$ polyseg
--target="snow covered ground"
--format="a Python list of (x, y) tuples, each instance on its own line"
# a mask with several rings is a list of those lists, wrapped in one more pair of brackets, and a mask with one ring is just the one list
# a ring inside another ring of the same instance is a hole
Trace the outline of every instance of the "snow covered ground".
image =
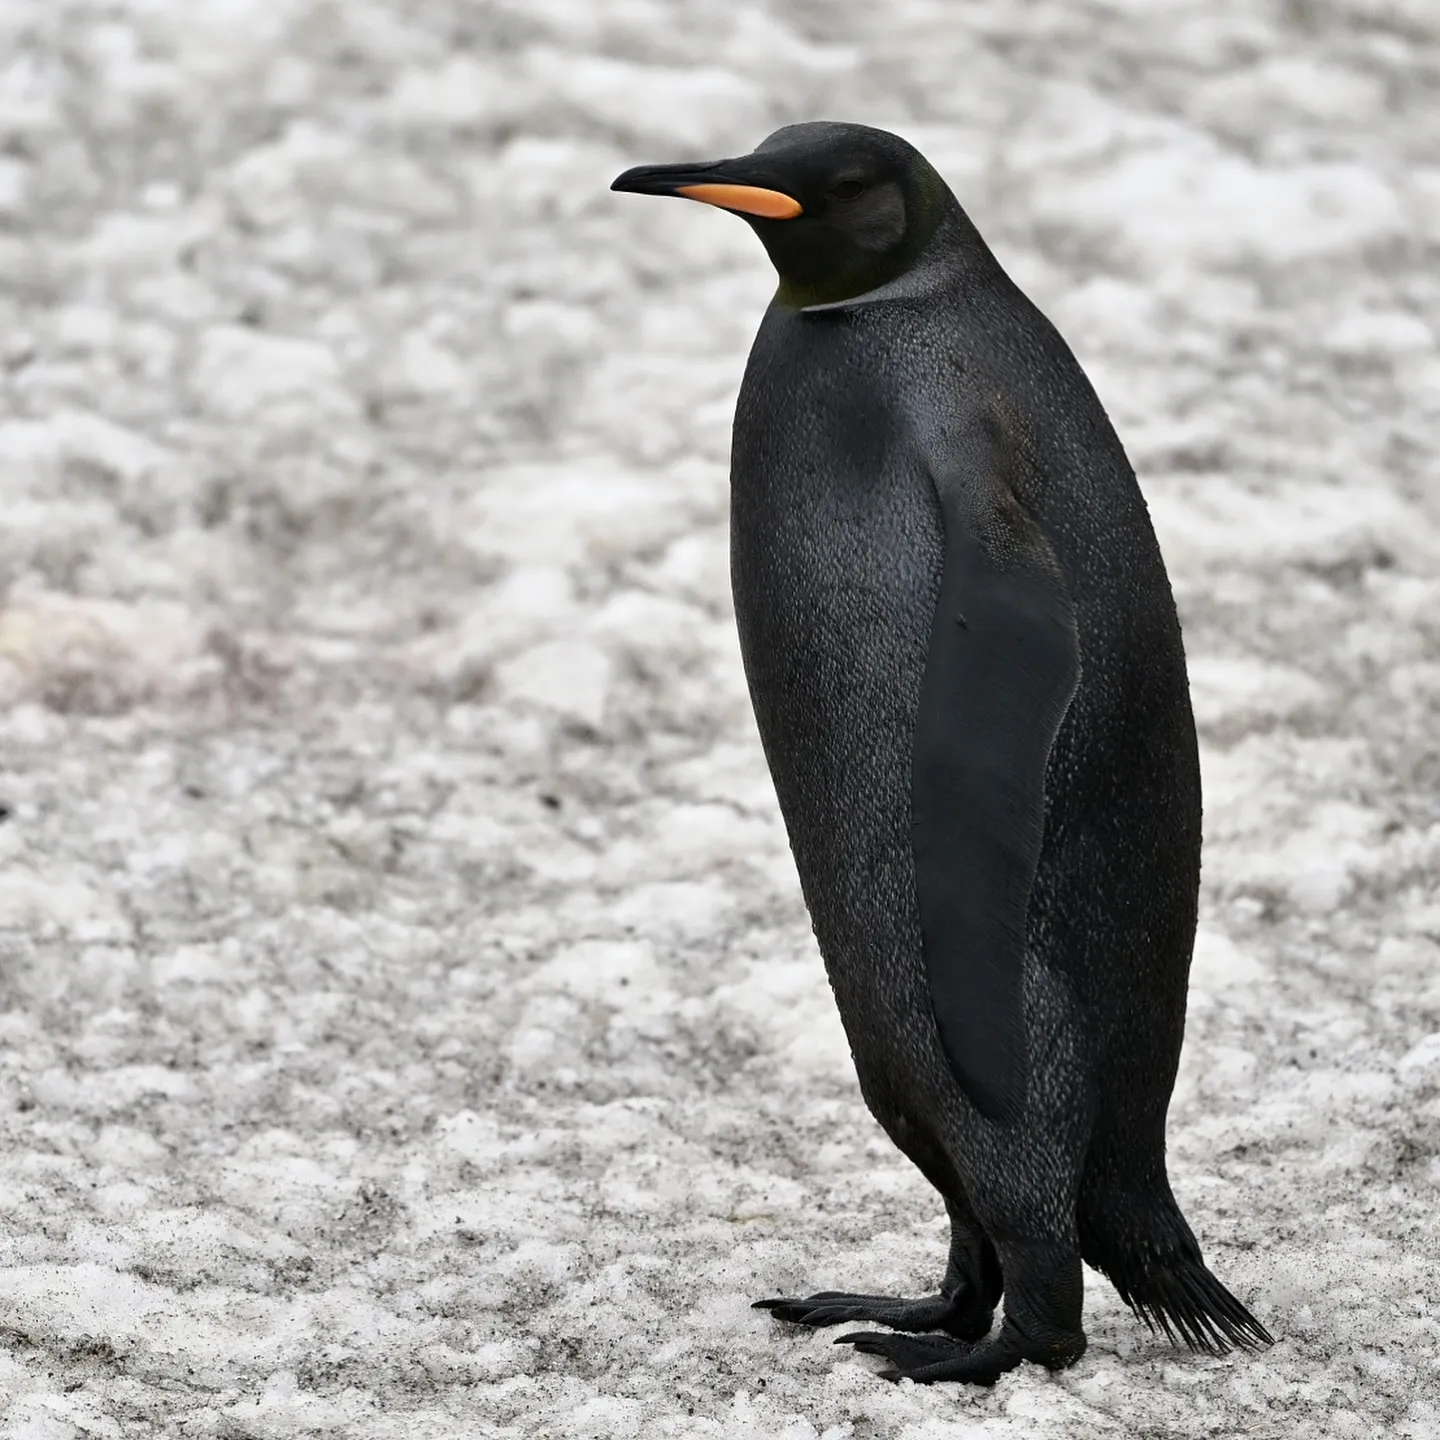
[[(926, 1440), (950, 1437), (1440, 1437), (1440, 478), (1433, 452), (1440, 411), (1440, 11), (1431, 0), (730, 0), (8, 0), (0, 9), (0, 855), (0, 1425), (11, 1440), (125, 1436)], [(1185, 620), (1207, 775), (1204, 909), (1188, 1043), (1171, 1125), (1175, 1185), (1215, 1267), (1281, 1338), (1264, 1356), (1198, 1360), (1157, 1343), (1092, 1276), (1087, 1357), (1060, 1377), (1026, 1368), (989, 1392), (884, 1384), (867, 1361), (749, 1310), (752, 1297), (807, 1288), (930, 1289), (945, 1249), (939, 1205), (864, 1112), (806, 921), (743, 690), (724, 577), (729, 410), (771, 275), (746, 226), (703, 208), (609, 195), (609, 178), (632, 163), (741, 153), (785, 120), (852, 118), (903, 130), (936, 160), (1012, 271), (1063, 327), (1111, 410), (1149, 493)]]

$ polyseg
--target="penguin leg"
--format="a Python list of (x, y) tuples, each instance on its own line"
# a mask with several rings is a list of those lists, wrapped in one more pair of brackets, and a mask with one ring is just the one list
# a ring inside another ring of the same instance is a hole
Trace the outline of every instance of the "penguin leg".
[(819, 1327), (855, 1321), (867, 1322), (906, 1332), (942, 1330), (968, 1343), (987, 1335), (1002, 1285), (1000, 1260), (966, 1202), (946, 1199), (951, 1225), (949, 1260), (939, 1294), (913, 1299), (833, 1291), (820, 1292), (803, 1298), (781, 1297), (757, 1301), (752, 1308), (768, 1310), (776, 1319)]
[(1086, 1339), (1081, 1326), (1083, 1283), (1079, 1251), (1075, 1246), (1043, 1242), (1000, 1244), (999, 1255), (1005, 1278), (1006, 1300), (1004, 1322), (996, 1340), (977, 1345), (935, 1336), (916, 1337), (863, 1331), (839, 1337), (835, 1343), (852, 1345), (861, 1353), (879, 1355), (890, 1363), (880, 1374), (890, 1380), (908, 1378), (923, 1384), (944, 1381), (989, 1385), (1027, 1359), (1057, 1370), (1073, 1365), (1085, 1351)]

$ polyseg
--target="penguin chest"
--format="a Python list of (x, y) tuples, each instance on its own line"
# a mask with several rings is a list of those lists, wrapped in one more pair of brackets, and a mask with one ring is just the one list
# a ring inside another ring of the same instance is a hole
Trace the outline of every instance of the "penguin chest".
[(802, 726), (807, 744), (849, 749), (849, 743), (873, 742), (894, 728), (908, 749), (943, 567), (943, 532), (924, 474), (881, 465), (869, 474), (827, 470), (819, 459), (812, 471), (752, 475), (732, 495), (732, 583), (747, 678), (767, 745), (773, 731)]
[(918, 949), (911, 840), (911, 768), (916, 715), (943, 563), (943, 524), (927, 473), (898, 443), (884, 413), (863, 395), (848, 403), (800, 388), (767, 417), (741, 411), (732, 484), (732, 580), (742, 653), (756, 718), (812, 918), (844, 1010), (845, 977), (881, 948)]

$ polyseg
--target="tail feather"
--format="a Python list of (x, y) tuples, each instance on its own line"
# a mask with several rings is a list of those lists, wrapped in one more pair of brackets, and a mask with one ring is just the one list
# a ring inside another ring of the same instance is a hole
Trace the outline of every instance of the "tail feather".
[(1082, 1252), (1085, 1259), (1108, 1277), (1122, 1299), (1151, 1330), (1162, 1334), (1173, 1344), (1182, 1344), (1197, 1352), (1221, 1356), (1234, 1349), (1253, 1350), (1275, 1343), (1266, 1328), (1205, 1266), (1198, 1243), (1166, 1188), (1138, 1199), (1112, 1195), (1081, 1209)]
[(1110, 1276), (1120, 1297), (1153, 1332), (1159, 1331), (1172, 1343), (1183, 1343), (1193, 1351), (1220, 1356), (1234, 1348), (1254, 1350), (1274, 1343), (1265, 1326), (1198, 1259), (1157, 1267), (1141, 1277), (1125, 1278)]

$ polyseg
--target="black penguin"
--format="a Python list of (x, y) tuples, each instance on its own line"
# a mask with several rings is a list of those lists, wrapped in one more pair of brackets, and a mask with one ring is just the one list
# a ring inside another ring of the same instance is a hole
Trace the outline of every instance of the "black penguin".
[[(912, 1300), (835, 1292), (757, 1302), (781, 1319), (820, 1326), (860, 1319), (910, 1333), (845, 1335), (841, 1341), (889, 1360), (888, 1377), (990, 1383), (1026, 1358), (1060, 1369), (1083, 1354), (1081, 1260), (1100, 1270), (1147, 1323), (1203, 1352), (1269, 1343), (1267, 1331), (1210, 1273), (1166, 1179), (1164, 1125), (1180, 1051), (1197, 908), (1201, 811), (1197, 749), (1177, 612), (1144, 502), (1118, 437), (1070, 349), (1003, 271), (935, 169), (898, 136), (855, 124), (811, 123), (783, 128), (743, 159), (629, 169), (612, 189), (696, 198), (742, 214), (764, 243), (780, 278), (750, 355), (735, 417), (732, 466), (732, 585), (749, 691), (810, 913), (869, 1109), (942, 1195), (952, 1224), (949, 1261), (938, 1295)], [(986, 1340), (1003, 1289), (1005, 1323)]]

